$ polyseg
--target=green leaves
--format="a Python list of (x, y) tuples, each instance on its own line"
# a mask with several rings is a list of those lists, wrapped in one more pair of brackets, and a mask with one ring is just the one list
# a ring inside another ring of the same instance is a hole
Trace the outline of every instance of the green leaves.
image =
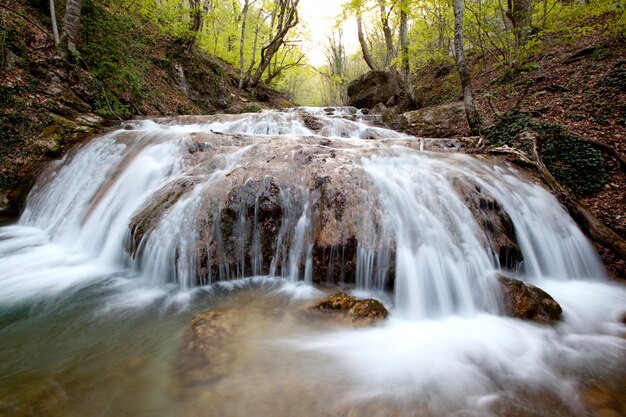
[(84, 63), (91, 69), (92, 73), (96, 79), (94, 89), (97, 93), (95, 100), (96, 111), (103, 116), (112, 116), (125, 117), (131, 115), (128, 106), (122, 103), (120, 98), (124, 97), (127, 101), (142, 98), (143, 81), (145, 68), (147, 64), (143, 58), (147, 53), (149, 47), (145, 34), (142, 30), (141, 23), (136, 16), (127, 14), (112, 14), (93, 2), (87, 2), (84, 8), (83, 19), (83, 34), (86, 41), (81, 50)]

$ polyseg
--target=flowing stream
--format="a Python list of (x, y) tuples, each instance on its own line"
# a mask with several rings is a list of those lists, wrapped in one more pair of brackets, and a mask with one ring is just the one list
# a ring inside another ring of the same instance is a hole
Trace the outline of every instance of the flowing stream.
[[(555, 198), (525, 174), (498, 160), (464, 155), (444, 141), (415, 138), (374, 126), (356, 109), (299, 108), (291, 111), (131, 122), (84, 144), (47, 168), (29, 195), (26, 209), (16, 224), (0, 227), (0, 416), (391, 416), (617, 416), (626, 414), (626, 287), (606, 278), (596, 252)], [(381, 299), (392, 313), (383, 325), (355, 329), (303, 319), (303, 306), (337, 288)], [(194, 368), (181, 357), (181, 341), (194, 314), (209, 309), (220, 311), (233, 335), (215, 347), (215, 365), (203, 383), (189, 383), (185, 376)], [(563, 322), (553, 327), (501, 316), (498, 275), (504, 273), (538, 286), (554, 297), (563, 309)], [(328, 194), (343, 178), (351, 190)]]

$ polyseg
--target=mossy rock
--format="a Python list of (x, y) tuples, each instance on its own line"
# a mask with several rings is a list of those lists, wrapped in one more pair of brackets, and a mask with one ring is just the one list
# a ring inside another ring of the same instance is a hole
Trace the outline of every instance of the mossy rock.
[(562, 320), (562, 310), (560, 305), (545, 291), (535, 286), (516, 279), (504, 276), (497, 277), (500, 284), (502, 296), (501, 309), (504, 314), (511, 317), (526, 320), (533, 321), (544, 324), (555, 324)]
[(309, 307), (308, 311), (314, 313), (322, 313), (323, 315), (317, 317), (328, 319), (333, 319), (339, 322), (348, 323), (355, 325), (371, 325), (384, 320), (388, 317), (388, 311), (380, 301), (373, 299), (358, 299), (343, 292), (339, 292), (330, 296), (325, 299), (318, 302)]

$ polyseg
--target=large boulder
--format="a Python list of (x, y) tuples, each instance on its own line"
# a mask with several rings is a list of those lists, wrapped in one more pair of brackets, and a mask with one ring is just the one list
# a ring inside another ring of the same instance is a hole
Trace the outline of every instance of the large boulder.
[(462, 102), (456, 102), (433, 107), (427, 107), (417, 110), (406, 112), (402, 114), (392, 123), (393, 127), (419, 137), (433, 137), (444, 138), (456, 136), (466, 136), (470, 134), (468, 127), (464, 106)]
[(501, 308), (504, 314), (514, 318), (529, 320), (545, 324), (554, 324), (562, 320), (562, 310), (559, 304), (546, 292), (535, 286), (516, 279), (504, 276), (498, 277), (502, 295)]
[[(203, 285), (244, 276), (272, 274), (310, 279), (317, 284), (355, 283), (359, 253), (369, 253), (379, 266), (378, 276), (385, 277), (384, 285), (392, 288), (394, 251), (391, 226), (385, 220), (385, 213), (377, 188), (360, 161), (371, 154), (371, 149), (352, 141), (341, 141), (317, 136), (295, 137), (288, 136), (255, 136), (204, 131), (191, 134), (187, 139), (182, 161), (187, 174), (165, 184), (131, 219), (128, 250), (140, 267), (162, 273), (162, 279), (196, 278), (190, 285)], [(473, 172), (455, 173), (450, 177), (456, 190), (476, 218), (482, 243), (506, 268), (515, 269), (521, 258), (511, 220), (491, 195), (472, 180)], [(411, 137), (384, 140), (384, 146), (398, 145), (418, 149), (433, 150), (439, 140), (415, 140)], [(206, 117), (184, 117), (171, 120), (176, 123), (203, 124), (215, 121), (224, 123), (235, 119), (231, 114)], [(164, 239), (168, 241), (173, 266), (171, 274), (164, 264), (154, 265), (153, 253), (162, 246)], [(179, 231), (173, 234), (167, 230), (172, 212), (182, 218)], [(117, 141), (133, 144), (138, 133), (131, 130), (117, 134)], [(224, 166), (234, 151), (247, 147), (232, 168), (225, 170)], [(321, 117), (307, 119), (310, 126), (321, 122)], [(296, 234), (296, 225), (304, 226), (304, 233)], [(291, 248), (298, 248), (299, 253), (290, 254)], [(382, 146), (373, 141), (372, 146)]]
[(402, 95), (402, 84), (400, 79), (397, 75), (383, 71), (370, 71), (351, 82), (348, 88), (348, 105), (360, 108), (371, 108), (380, 103), (387, 103)]

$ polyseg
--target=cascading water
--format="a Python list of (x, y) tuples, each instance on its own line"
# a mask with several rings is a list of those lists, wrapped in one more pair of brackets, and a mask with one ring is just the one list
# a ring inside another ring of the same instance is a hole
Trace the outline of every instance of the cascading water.
[[(243, 392), (255, 399), (248, 409), (215, 409), (213, 414), (201, 402), (189, 414), (212, 415), (263, 415), (257, 398), (273, 398), (269, 404), (297, 393), (310, 409), (289, 408), (289, 414), (319, 415), (325, 408), (288, 377), (312, 380), (335, 406), (350, 400), (390, 408), (399, 415), (423, 415), (398, 410), (421, 410), (428, 415), (499, 415), (492, 410), (527, 394), (524, 387), (535, 386), (560, 398), (573, 398), (562, 415), (588, 415), (576, 391), (580, 376), (623, 363), (624, 331), (618, 321), (626, 303), (626, 289), (606, 280), (599, 259), (575, 224), (550, 194), (506, 163), (440, 150), (436, 144), (370, 125), (357, 109), (300, 109), (235, 116), (194, 117), (135, 122), (93, 140), (49, 167), (29, 196), (27, 207), (17, 225), (0, 228), (0, 338), (11, 341), (0, 362), (0, 386), (19, 388), (23, 378), (91, 379), (90, 366), (77, 378), (56, 355), (68, 351), (76, 363), (101, 354), (97, 346), (102, 337), (87, 330), (106, 326), (121, 344), (115, 353), (132, 358), (134, 349), (151, 358), (172, 357), (188, 312), (199, 308), (217, 282), (230, 281), (239, 289), (243, 278), (258, 276), (297, 295), (319, 293), (302, 290), (302, 284), (353, 285), (354, 291), (380, 295), (392, 289), (392, 318), (386, 326), (365, 330), (294, 330), (293, 320), (277, 320), (275, 305), (264, 320), (253, 303), (240, 312), (254, 324), (238, 324), (246, 338), (277, 325), (275, 337), (252, 349), (261, 360), (227, 377), (210, 401), (221, 403), (218, 393), (250, 380)], [(499, 316), (500, 293), (497, 276), (503, 273), (519, 277), (549, 291), (563, 307), (565, 321), (556, 330)], [(41, 344), (50, 338), (52, 368), (41, 364), (25, 370), (6, 355), (38, 351), (29, 335), (32, 328), (42, 328)], [(140, 402), (128, 395), (123, 403), (139, 415), (178, 415), (172, 404), (155, 406), (154, 398), (167, 388), (150, 384), (152, 395)], [(265, 360), (284, 375), (285, 385), (255, 379), (272, 372), (259, 364)], [(0, 389), (11, 401), (39, 403), (43, 400)], [(146, 366), (147, 380), (158, 380), (161, 360)], [(228, 349), (250, 357), (234, 339)], [(96, 415), (77, 406), (71, 414)], [(59, 331), (49, 319), (68, 324)], [(143, 330), (134, 335), (133, 326), (148, 326)], [(143, 346), (144, 338), (159, 352)], [(272, 389), (286, 389), (287, 395), (277, 394)], [(42, 311), (23, 310), (34, 304)], [(109, 405), (111, 416), (121, 411)], [(147, 384), (137, 376), (133, 384)]]
[(429, 156), (404, 154), (394, 157), (377, 157), (364, 161), (364, 167), (378, 188), (384, 204), (387, 233), (392, 233), (395, 244), (395, 296), (397, 308), (405, 315), (412, 318), (423, 318), (431, 316), (447, 316), (456, 312), (465, 314), (475, 312), (478, 304), (485, 306), (494, 306), (494, 283), (490, 274), (495, 268), (488, 250), (480, 239), (481, 235), (473, 215), (456, 193), (448, 177), (453, 168)]

